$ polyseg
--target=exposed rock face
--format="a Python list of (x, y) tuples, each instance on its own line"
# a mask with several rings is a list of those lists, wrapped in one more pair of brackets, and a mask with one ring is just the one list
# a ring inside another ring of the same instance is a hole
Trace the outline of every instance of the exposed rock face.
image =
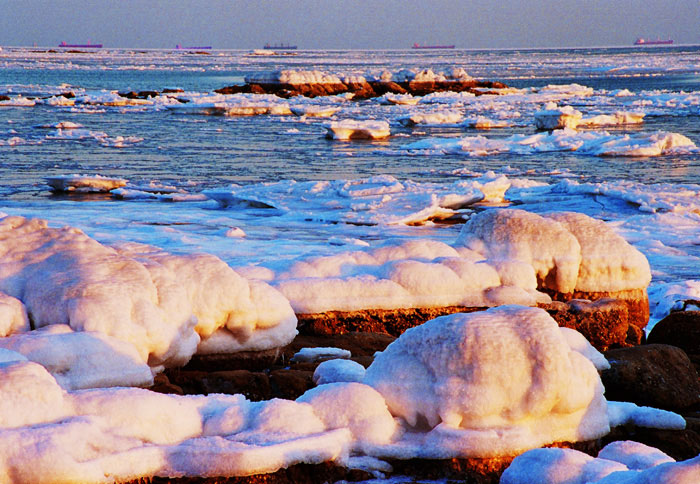
[(301, 314), (297, 315), (300, 334), (315, 335), (321, 335), (342, 334), (352, 332), (361, 332), (384, 333), (394, 336), (399, 336), (407, 329), (424, 323), (439, 316), (461, 312), (472, 312), (486, 308), (468, 308), (460, 306), (452, 306), (436, 308), (410, 308), (390, 310), (374, 309), (355, 311), (332, 311), (315, 314)]
[[(556, 301), (551, 304), (540, 304), (557, 322), (560, 326), (575, 329), (584, 335), (594, 347), (601, 351), (611, 348), (625, 347), (641, 343), (645, 326), (648, 318), (648, 302), (642, 303), (635, 300), (626, 300), (603, 298), (593, 302), (585, 300), (573, 300), (569, 298), (569, 302)], [(487, 309), (474, 307), (451, 306), (435, 308), (409, 308), (393, 310), (370, 309), (358, 311), (333, 311), (315, 314), (297, 314), (300, 333), (307, 335), (324, 335), (341, 334), (358, 331), (363, 332), (384, 333), (394, 336), (399, 336), (407, 329), (424, 323), (439, 316), (461, 312), (467, 313)], [(643, 295), (646, 302), (646, 291), (640, 291)]]
[(675, 411), (687, 410), (700, 404), (700, 385), (697, 373), (687, 356), (681, 349), (670, 345), (652, 344), (628, 348), (615, 349), (604, 353), (612, 368), (602, 372), (601, 378), (606, 389), (606, 398), (615, 401), (628, 401), (638, 405), (655, 407)]
[(648, 343), (655, 343), (672, 345), (680, 348), (684, 350), (697, 369), (700, 365), (700, 311), (682, 311), (678, 312), (673, 312), (656, 324), (648, 335)]
[(329, 83), (302, 83), (298, 84), (280, 83), (250, 83), (243, 85), (228, 86), (214, 91), (220, 94), (254, 93), (261, 94), (274, 94), (283, 98), (288, 98), (296, 96), (317, 97), (349, 93), (353, 94), (353, 99), (361, 100), (380, 96), (387, 93), (402, 94), (424, 95), (434, 92), (450, 91), (457, 92), (471, 92), (476, 95), (484, 94), (486, 89), (497, 89), (508, 87), (500, 82), (471, 80), (465, 81), (456, 80), (440, 81), (412, 81), (400, 82), (382, 81), (356, 81)]
[[(616, 299), (607, 297), (594, 300), (588, 292), (589, 299), (571, 299), (567, 302), (555, 301), (551, 304), (540, 306), (548, 311), (560, 326), (575, 329), (585, 336), (592, 345), (602, 352), (609, 349), (637, 345), (642, 342), (644, 334), (643, 330), (648, 319), (648, 302), (641, 302), (637, 300), (630, 300)], [(643, 292), (645, 299), (647, 293)]]

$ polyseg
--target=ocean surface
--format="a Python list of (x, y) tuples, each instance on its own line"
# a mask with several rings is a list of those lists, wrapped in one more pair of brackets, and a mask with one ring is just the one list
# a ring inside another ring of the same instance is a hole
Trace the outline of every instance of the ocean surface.
[[(414, 215), (409, 224), (395, 218), (396, 212), (420, 214), (433, 205), (435, 193), (461, 192), (505, 175), (509, 185), (505, 203), (458, 207), (456, 220), (495, 205), (509, 205), (537, 212), (564, 210), (580, 211), (606, 221), (647, 256), (654, 276), (649, 295), (657, 318), (682, 299), (700, 295), (700, 202), (700, 46), (488, 51), (456, 50), (418, 51), (297, 51), (290, 55), (259, 56), (249, 51), (188, 51), (111, 49), (72, 53), (58, 49), (4, 47), (0, 54), (0, 94), (11, 98), (0, 102), (0, 213), (46, 218), (52, 226), (75, 225), (102, 242), (139, 241), (177, 252), (213, 252), (235, 268), (268, 267), (278, 269), (300, 259), (376, 246), (398, 239), (429, 238), (451, 243), (460, 231), (460, 223), (437, 223)], [(414, 105), (388, 104), (380, 100), (354, 101), (346, 97), (274, 99), (270, 96), (214, 96), (213, 89), (243, 83), (247, 76), (279, 70), (319, 71), (340, 77), (359, 75), (367, 78), (410, 71), (448, 72), (460, 67), (476, 79), (500, 81), (515, 89), (477, 97), (442, 93), (423, 97)], [(593, 125), (570, 132), (551, 133), (535, 131), (535, 113), (553, 106), (574, 108), (588, 117), (619, 112), (644, 114), (642, 124)], [(58, 194), (51, 191), (46, 178), (73, 174), (127, 179), (131, 190), (119, 197), (112, 194)], [(206, 107), (218, 103), (250, 106), (337, 107), (332, 119), (290, 115), (224, 116), (205, 115)], [(325, 138), (328, 123), (345, 119), (388, 121), (393, 135), (381, 141), (338, 141)], [(182, 90), (138, 104), (117, 105), (115, 92)], [(430, 114), (433, 121), (406, 127), (400, 120), (414, 114)], [(504, 127), (476, 130), (472, 121), (482, 118)], [(229, 192), (228, 203), (217, 202), (211, 194)], [(57, 94), (73, 92), (74, 103), (63, 102)]]

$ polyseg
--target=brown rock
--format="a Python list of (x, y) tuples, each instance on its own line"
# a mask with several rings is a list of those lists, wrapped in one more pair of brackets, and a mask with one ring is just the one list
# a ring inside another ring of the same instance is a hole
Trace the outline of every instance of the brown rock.
[(164, 373), (160, 373), (154, 377), (154, 385), (149, 388), (152, 391), (160, 393), (169, 394), (173, 394), (184, 395), (184, 392), (182, 388), (178, 386), (171, 383), (168, 378)]
[(396, 82), (388, 81), (373, 81), (369, 83), (375, 92), (377, 96), (381, 96), (388, 93), (399, 94), (406, 94), (408, 91), (403, 87)]
[(687, 356), (681, 349), (667, 345), (654, 344), (610, 350), (604, 354), (612, 367), (602, 372), (601, 378), (606, 390), (606, 399), (614, 401), (626, 401), (645, 406), (649, 406), (676, 411), (689, 409), (700, 404), (700, 385), (697, 373)]
[(267, 400), (273, 398), (269, 377), (263, 372), (253, 372), (245, 370), (237, 370), (212, 372), (177, 370), (165, 370), (169, 381), (182, 388), (184, 394), (202, 394), (206, 395), (211, 393), (242, 394), (251, 401)]
[(314, 314), (297, 314), (299, 330), (301, 334), (314, 335), (344, 334), (350, 332), (359, 332), (382, 333), (398, 336), (408, 329), (440, 316), (460, 312), (472, 312), (485, 308), (468, 308), (460, 306), (451, 306), (438, 308), (407, 308), (391, 310), (371, 309), (356, 311), (332, 311)]
[(219, 354), (195, 354), (187, 365), (182, 369), (189, 370), (209, 371), (232, 370), (237, 370), (241, 369), (250, 370), (262, 370), (268, 368), (273, 365), (280, 355), (282, 349), (274, 348), (274, 349), (259, 351), (245, 351), (233, 353)]
[(9, 101), (10, 99), (10, 97), (5, 95), (0, 95), (0, 101)]
[(575, 329), (585, 336), (588, 341), (600, 351), (605, 351), (611, 348), (625, 347), (640, 344), (644, 334), (630, 317), (628, 302), (617, 299), (606, 298), (593, 301), (576, 299), (565, 303), (558, 301), (548, 304), (539, 305), (544, 309), (555, 319), (560, 326)]
[(275, 370), (270, 373), (270, 379), (273, 395), (278, 398), (294, 400), (310, 389), (314, 387), (313, 378), (313, 371), (304, 371), (292, 369), (282, 369), (280, 370)]

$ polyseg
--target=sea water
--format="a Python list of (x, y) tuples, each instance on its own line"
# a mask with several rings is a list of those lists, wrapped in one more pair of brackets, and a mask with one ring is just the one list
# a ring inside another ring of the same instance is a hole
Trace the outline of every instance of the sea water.
[[(700, 146), (700, 46), (665, 47), (482, 51), (460, 50), (416, 51), (297, 51), (287, 55), (260, 56), (248, 51), (204, 51), (109, 49), (72, 53), (58, 49), (5, 47), (0, 53), (0, 93), (13, 99), (44, 98), (67, 92), (95, 102), (60, 107), (41, 101), (25, 107), (0, 103), (0, 213), (46, 218), (53, 226), (75, 225), (104, 243), (131, 240), (156, 245), (172, 251), (214, 253), (235, 267), (288, 265), (301, 258), (379, 245), (393, 239), (431, 238), (450, 243), (458, 235), (460, 224), (393, 224), (380, 207), (368, 223), (348, 223), (348, 214), (374, 208), (343, 202), (346, 195), (325, 182), (377, 178), (375, 182), (414, 183), (429, 193), (437, 187), (504, 175), (513, 183), (506, 195), (508, 204), (535, 211), (578, 210), (607, 221), (649, 258), (653, 270), (652, 306), (692, 285), (700, 272), (700, 153), (696, 146), (666, 150), (657, 156), (627, 156), (634, 139), (646, 142), (657, 133), (675, 133)], [(208, 116), (156, 102), (144, 105), (112, 106), (102, 101), (114, 92), (172, 89), (192, 107), (221, 87), (243, 83), (248, 75), (285, 69), (370, 77), (410, 70), (448, 71), (460, 67), (477, 79), (503, 82), (516, 90), (475, 97), (447, 94), (428, 95), (414, 106), (387, 105), (376, 100), (354, 101), (343, 97), (278, 100), (260, 97), (260, 103), (338, 107), (332, 119), (291, 116)], [(589, 116), (625, 111), (645, 114), (643, 124), (585, 128), (570, 135), (567, 140), (553, 139), (517, 143), (513, 140), (535, 136), (534, 113), (552, 104), (571, 106)], [(45, 177), (74, 174), (122, 177), (135, 186), (169, 186), (178, 196), (119, 198), (109, 195), (63, 195), (50, 192)], [(393, 134), (385, 140), (340, 142), (325, 138), (326, 127), (332, 120), (388, 120)], [(459, 112), (467, 121), (482, 116), (509, 124), (501, 129), (478, 130), (465, 123), (404, 126), (398, 121), (411, 113)], [(208, 190), (226, 190), (231, 185), (270, 203), (241, 203), (223, 206), (206, 196)], [(585, 147), (611, 141), (622, 142), (624, 150), (598, 157)], [(290, 186), (292, 182), (318, 181), (312, 192), (324, 194), (314, 199)], [(420, 212), (423, 203), (417, 194), (406, 202)], [(61, 129), (59, 123), (75, 123), (79, 129)], [(429, 149), (410, 149), (419, 141)]]

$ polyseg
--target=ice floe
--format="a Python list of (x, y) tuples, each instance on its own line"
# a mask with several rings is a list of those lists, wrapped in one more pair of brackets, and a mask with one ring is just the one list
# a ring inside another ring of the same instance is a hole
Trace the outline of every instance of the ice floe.
[(327, 128), (327, 137), (338, 140), (367, 139), (382, 139), (390, 136), (390, 130), (389, 123), (385, 121), (378, 121), (370, 120), (364, 121), (347, 119), (342, 121), (332, 122)]

